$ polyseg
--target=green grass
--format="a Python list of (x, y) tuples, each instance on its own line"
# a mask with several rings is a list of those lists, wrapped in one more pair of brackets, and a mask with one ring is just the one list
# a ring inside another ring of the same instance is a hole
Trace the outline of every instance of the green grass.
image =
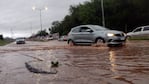
[(11, 42), (9, 42), (5, 40), (0, 40), (0, 46), (3, 46), (10, 43)]
[(149, 40), (149, 37), (132, 37), (127, 40)]

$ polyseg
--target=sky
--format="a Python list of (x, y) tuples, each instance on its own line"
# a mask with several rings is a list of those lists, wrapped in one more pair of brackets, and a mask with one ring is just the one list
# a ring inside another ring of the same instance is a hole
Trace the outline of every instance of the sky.
[[(42, 10), (41, 12), (41, 16), (43, 28), (41, 29), (47, 29), (48, 32), (48, 29), (51, 25), (53, 21), (59, 21), (63, 20), (64, 17), (69, 14), (69, 9), (70, 5), (76, 5), (80, 3), (84, 3), (86, 1), (90, 1), (88, 0), (0, 0), (0, 34), (1, 34), (5, 37), (14, 37), (12, 38), (21, 37), (28, 37), (35, 33), (37, 33), (37, 31), (41, 30), (40, 21), (40, 11), (37, 9), (40, 9), (46, 7), (49, 9), (47, 10)], [(33, 12), (32, 7), (36, 7), (36, 11), (35, 9)]]

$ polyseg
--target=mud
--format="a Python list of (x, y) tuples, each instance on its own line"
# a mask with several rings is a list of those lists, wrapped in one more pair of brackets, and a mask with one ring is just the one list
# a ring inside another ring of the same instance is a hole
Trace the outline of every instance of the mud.
[[(43, 42), (45, 43), (37, 42), (28, 42), (27, 44), (23, 45), (19, 45), (13, 44), (15, 43), (0, 48), (0, 84), (148, 84), (149, 80), (149, 41), (128, 41), (125, 46), (121, 47), (109, 47), (111, 48), (104, 46), (100, 47), (84, 46), (71, 46), (73, 47), (68, 46), (65, 42), (61, 42), (54, 41), (50, 42)], [(27, 63), (31, 61), (35, 61), (38, 63), (32, 63), (36, 65), (31, 67), (35, 67), (38, 69), (42, 68), (43, 71), (50, 71), (50, 68), (49, 63), (51, 63), (51, 61), (58, 61), (61, 65), (56, 69), (58, 73), (54, 74), (47, 74), (33, 73), (28, 70), (25, 65), (25, 63)], [(42, 61), (42, 63), (39, 62)]]

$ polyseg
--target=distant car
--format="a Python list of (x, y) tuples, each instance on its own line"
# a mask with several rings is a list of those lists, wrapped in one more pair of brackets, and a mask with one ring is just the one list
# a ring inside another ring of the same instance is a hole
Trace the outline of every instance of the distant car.
[(25, 44), (25, 38), (17, 38), (16, 40), (16, 44)]
[(138, 27), (131, 32), (127, 33), (127, 37), (131, 38), (136, 37), (145, 37), (149, 38), (149, 26), (140, 26), (142, 27)]
[(126, 37), (125, 33), (121, 32), (122, 31), (110, 30), (104, 27), (96, 25), (82, 25), (72, 28), (68, 35), (68, 44), (72, 45), (77, 44), (83, 44), (81, 43), (85, 44), (86, 43), (97, 44), (99, 45), (105, 43), (108, 45), (114, 45), (121, 44), (125, 43)]
[(51, 37), (48, 37), (45, 39), (49, 40), (53, 40), (55, 38)]
[(57, 40), (62, 41), (67, 41), (68, 37), (69, 36), (65, 35), (63, 36), (62, 36)]

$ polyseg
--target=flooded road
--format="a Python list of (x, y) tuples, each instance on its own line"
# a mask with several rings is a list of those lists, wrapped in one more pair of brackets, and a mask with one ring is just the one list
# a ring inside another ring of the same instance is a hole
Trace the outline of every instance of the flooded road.
[[(104, 46), (100, 47), (86, 46), (75, 46), (71, 47), (66, 44), (66, 42), (51, 41), (49, 42), (27, 42), (27, 44), (23, 45), (17, 45), (14, 43), (10, 44), (6, 46), (0, 47), (0, 84), (148, 84), (149, 80), (149, 41), (128, 41), (126, 45), (122, 47), (111, 47), (111, 48)], [(51, 61), (57, 61), (60, 63), (58, 68), (57, 69), (58, 72), (55, 74), (47, 74), (33, 73), (28, 70), (25, 66), (25, 63), (30, 61), (39, 61), (36, 66), (37, 67), (43, 67), (46, 69), (48, 69), (50, 65)], [(40, 61), (38, 60), (42, 60), (42, 62)]]

